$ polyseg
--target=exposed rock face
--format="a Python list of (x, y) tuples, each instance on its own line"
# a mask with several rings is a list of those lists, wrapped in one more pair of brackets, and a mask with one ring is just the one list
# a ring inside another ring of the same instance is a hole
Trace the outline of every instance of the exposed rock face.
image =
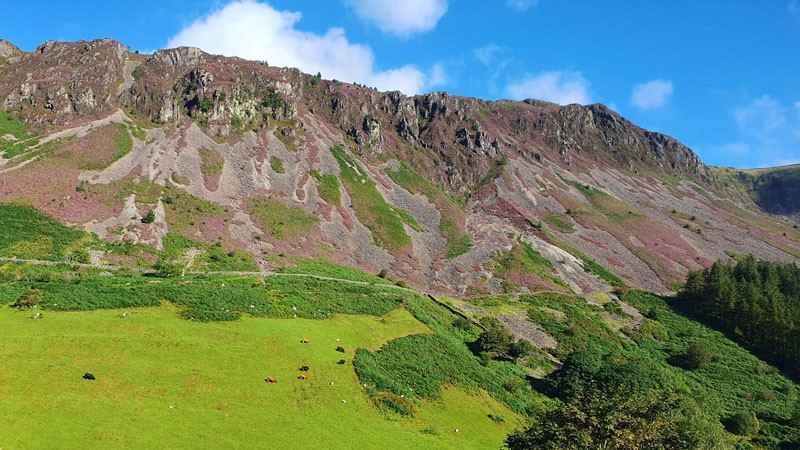
[(22, 54), (21, 50), (11, 43), (5, 40), (0, 39), (0, 58), (12, 58), (18, 56)]
[(99, 119), (116, 110), (116, 100), (112, 95), (122, 77), (122, 70), (127, 53), (123, 45), (109, 39), (101, 39), (90, 42), (64, 43), (49, 41), (39, 46), (34, 52), (22, 55), (19, 60), (9, 66), (0, 83), (0, 98), (3, 109), (16, 112), (29, 123), (48, 125), (66, 125), (76, 120), (87, 118)]
[[(271, 67), (259, 62), (206, 54), (197, 48), (166, 49), (147, 56), (129, 54), (121, 44), (105, 39), (78, 43), (47, 42), (28, 55), (0, 41), (0, 54), (17, 55), (0, 66), (0, 104), (50, 139), (74, 139), (62, 152), (75, 152), (75, 157), (26, 161), (0, 159), (0, 200), (31, 199), (44, 210), (112, 239), (120, 236), (158, 245), (165, 232), (175, 230), (169, 206), (133, 198), (126, 207), (107, 205), (132, 183), (148, 183), (188, 193), (225, 209), (225, 217), (205, 215), (181, 232), (194, 239), (225, 242), (253, 253), (266, 268), (271, 254), (290, 253), (326, 258), (374, 272), (384, 269), (418, 287), (458, 295), (514, 289), (556, 289), (598, 293), (611, 287), (588, 271), (587, 258), (623, 277), (630, 284), (659, 292), (667, 291), (689, 271), (726, 257), (726, 252), (752, 253), (764, 259), (794, 260), (800, 248), (791, 228), (760, 213), (745, 193), (733, 198), (718, 186), (718, 180), (691, 150), (666, 135), (643, 130), (602, 105), (558, 105), (533, 100), (491, 102), (438, 92), (414, 97), (311, 77), (296, 70)], [(266, 197), (319, 219), (313, 227), (290, 238), (278, 239), (254, 214), (251, 199)], [(124, 123), (148, 123), (147, 129), (132, 134), (131, 152), (106, 168), (87, 170), (80, 161), (108, 150), (89, 146)], [(552, 277), (527, 278), (497, 269), (499, 259), (524, 243), (552, 264)], [(158, 210), (158, 229), (141, 229), (130, 211)], [(373, 211), (397, 215), (388, 246), (377, 234), (391, 217), (372, 218)], [(78, 182), (104, 187), (93, 195), (73, 196)], [(325, 176), (337, 179), (335, 196), (322, 183)], [(56, 175), (45, 172), (49, 164), (59, 164)], [(95, 218), (85, 212), (91, 207), (99, 208)], [(347, 159), (330, 150), (340, 146)]]

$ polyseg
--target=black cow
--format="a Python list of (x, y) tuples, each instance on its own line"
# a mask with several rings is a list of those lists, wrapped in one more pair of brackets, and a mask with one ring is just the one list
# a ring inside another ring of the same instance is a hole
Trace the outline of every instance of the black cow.
[(337, 352), (345, 353), (345, 349), (343, 347), (339, 346), (336, 349)]
[(342, 365), (346, 363), (347, 362), (343, 359), (340, 359), (337, 364)]
[(95, 376), (93, 374), (89, 373), (85, 373), (82, 378), (88, 380), (96, 380)]
[(302, 371), (307, 371), (309, 370), (309, 366), (304, 366), (306, 365), (302, 366), (301, 366), (299, 370)]

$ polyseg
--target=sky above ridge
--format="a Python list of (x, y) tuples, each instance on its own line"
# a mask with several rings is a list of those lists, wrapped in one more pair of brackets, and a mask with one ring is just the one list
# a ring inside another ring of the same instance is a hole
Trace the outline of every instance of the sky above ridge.
[(643, 128), (671, 135), (693, 149), (708, 164), (748, 168), (800, 163), (800, 0), (625, 0), (602, 2), (594, 0), (306, 0), (194, 0), (141, 0), (123, 7), (110, 1), (54, 2), (47, 0), (31, 0), (6, 4), (0, 36), (29, 52), (46, 40), (89, 40), (108, 36), (142, 52), (184, 45), (197, 46), (208, 52), (265, 61), (274, 66), (291, 66), (323, 77), (412, 94), (441, 91), (493, 100), (534, 98), (559, 103), (604, 103)]

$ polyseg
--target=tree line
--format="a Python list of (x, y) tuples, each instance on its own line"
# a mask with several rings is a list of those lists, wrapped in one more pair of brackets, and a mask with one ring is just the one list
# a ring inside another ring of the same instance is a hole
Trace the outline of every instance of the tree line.
[(800, 378), (800, 269), (794, 264), (762, 261), (748, 255), (733, 263), (716, 262), (710, 269), (691, 272), (684, 288), (676, 298), (675, 306), (687, 313), (724, 332), (731, 338), (792, 376), (796, 379)]

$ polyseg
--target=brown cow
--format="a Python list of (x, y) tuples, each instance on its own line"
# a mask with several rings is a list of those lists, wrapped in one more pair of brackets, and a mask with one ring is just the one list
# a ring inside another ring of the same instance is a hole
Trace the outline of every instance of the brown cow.
[(277, 383), (277, 379), (274, 377), (268, 377), (268, 378), (264, 380), (269, 383)]
[(306, 338), (304, 338), (301, 340), (301, 344), (302, 343), (306, 344), (310, 342), (310, 340)]
[(306, 374), (300, 374), (300, 376), (298, 378), (301, 380), (306, 380), (308, 379), (308, 375)]

